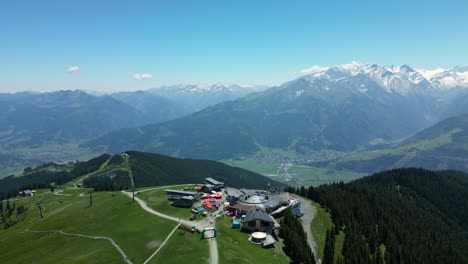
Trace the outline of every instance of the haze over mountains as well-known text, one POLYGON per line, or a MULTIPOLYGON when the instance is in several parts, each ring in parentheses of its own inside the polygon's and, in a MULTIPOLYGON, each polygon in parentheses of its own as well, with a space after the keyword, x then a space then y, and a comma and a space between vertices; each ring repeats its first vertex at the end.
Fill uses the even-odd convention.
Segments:
POLYGON ((166 87, 144 91, 114 93, 107 95, 95 95, 79 90, 73 91, 67 90, 41 93, 27 92, 0 94, 0 163, 3 169, 1 174, 7 174, 22 170, 23 166, 35 165, 49 161, 59 161, 90 157, 96 153, 89 150, 77 148, 77 144, 103 135, 116 129, 133 127, 170 120, 191 113, 209 105, 236 98, 263 88, 255 86, 247 86, 243 87, 235 85, 226 86, 220 84, 207 87, 200 87, 192 85, 186 86, 180 85, 170 90, 166 87))
MULTIPOLYGON (((118 152, 128 150, 141 150, 183 157, 218 159, 240 158, 273 149, 304 156, 311 162, 318 161, 310 157, 324 150, 341 153, 393 146, 399 141, 446 118, 468 113, 468 70, 464 68, 426 70, 413 68, 407 65, 394 66, 354 63, 329 67, 316 66, 303 71, 306 75, 268 89, 264 86, 215 84, 206 86, 188 85, 164 86, 143 91, 113 93, 108 95, 96 96, 80 91, 62 91, 46 93, 30 93, 0 94, 0 154, 5 166, 20 158, 14 155, 27 153, 34 149, 46 155, 34 157, 40 161, 56 161, 63 150, 56 144, 73 144, 72 150, 77 149, 79 153, 95 154, 103 151, 118 152)), ((73 151, 69 151, 67 159, 74 158, 73 151)))
MULTIPOLYGON (((467 105, 463 103, 467 96, 466 82, 462 77, 458 78, 450 88, 437 85, 447 77, 433 75, 430 81, 420 73, 407 65, 397 66, 381 66, 374 64, 351 63, 334 67, 315 67, 308 70, 309 74, 265 91, 213 106, 196 113, 175 120, 133 129, 127 129, 116 131, 83 145, 88 147, 101 145, 106 150, 116 152, 128 149, 135 149, 159 152, 175 156, 220 159, 255 153, 263 148, 278 148, 303 154, 323 150, 350 151, 377 144, 386 144, 409 136, 447 117, 460 114, 467 111, 467 105)), ((465 73, 457 72, 457 76, 464 76, 465 73)))
POLYGON ((348 170, 366 173, 372 173, 393 168, 408 167, 421 167, 429 169, 438 170, 448 169, 468 171, 468 114, 448 118, 419 132, 400 143, 395 146, 379 149, 352 152, 340 158, 326 161, 309 163, 309 165, 320 167, 326 167, 341 170, 348 170))

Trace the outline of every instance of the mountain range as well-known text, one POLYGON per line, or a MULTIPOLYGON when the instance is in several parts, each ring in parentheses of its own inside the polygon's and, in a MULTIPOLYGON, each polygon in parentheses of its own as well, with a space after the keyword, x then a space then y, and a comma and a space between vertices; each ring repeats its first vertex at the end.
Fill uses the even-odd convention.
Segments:
POLYGON ((143 120, 137 110, 124 103, 107 96, 99 97, 93 96, 81 91, 59 91, 48 93, 28 93, 0 94, 0 141, 1 149, 13 150, 22 147, 36 147, 53 142, 61 144, 80 141, 98 136, 114 130, 126 127, 132 127, 143 124, 143 120))
MULTIPOLYGON (((465 102, 468 90, 462 77, 449 88, 436 85, 445 77, 434 75, 429 81, 423 74, 407 65, 397 66, 381 66, 374 64, 353 63, 332 67, 314 67, 307 70, 308 74, 278 86, 231 101, 224 102, 195 113, 170 121, 146 126, 115 131, 82 145, 101 151, 119 152, 128 149, 135 149, 185 157, 221 159, 251 154, 265 148, 272 149, 277 148, 302 154, 324 150, 349 151, 364 149, 370 145, 390 143, 409 136, 445 118, 468 111, 465 102)), ((466 73, 457 72, 459 77, 466 73)))
POLYGON ((239 85, 235 84, 227 85, 220 83, 214 83, 216 84, 204 85, 183 85, 183 84, 167 86, 163 86, 147 90, 148 93, 160 96, 166 98, 183 105, 188 108, 191 112, 195 112, 219 103, 236 99, 255 92, 260 92, 267 89, 267 86, 250 85, 250 84, 239 85))
POLYGON ((195 89, 199 86, 190 86, 192 91, 185 86, 172 95, 168 91, 162 95, 157 94, 165 88, 144 91, 124 92, 97 95, 90 92, 65 90, 53 92, 25 92, 0 94, 0 175, 4 176, 20 171, 24 166, 37 165, 43 162, 54 161, 58 162, 80 158, 88 158, 98 153, 85 149, 78 149, 76 145, 103 135, 109 132, 123 128, 132 128, 148 124, 161 122, 177 118, 191 113, 206 105, 215 104, 221 101, 230 100, 261 88, 254 86, 243 87, 235 85, 226 86, 219 85, 206 88, 195 89), (179 100, 174 96, 185 96, 183 100, 179 100), (201 102, 201 98, 206 101, 201 102))
POLYGON ((0 152, 2 159, 12 163, 10 157, 20 150, 22 155, 34 149, 42 153, 46 149, 55 156, 36 156, 31 160, 54 161, 64 152, 62 145, 73 144, 66 158, 70 159, 77 152, 89 155, 107 151, 115 153, 131 149, 154 152, 180 157, 219 159, 240 158, 260 152, 275 149, 285 153, 306 156, 326 150, 344 153, 393 146, 398 142, 444 119, 468 112, 468 71, 464 68, 426 70, 403 65, 399 66, 353 63, 330 67, 314 67, 304 70, 305 75, 271 88, 249 85, 174 85, 133 92, 120 92, 98 96, 81 91, 61 91, 45 93, 30 93, 0 94, 0 152))

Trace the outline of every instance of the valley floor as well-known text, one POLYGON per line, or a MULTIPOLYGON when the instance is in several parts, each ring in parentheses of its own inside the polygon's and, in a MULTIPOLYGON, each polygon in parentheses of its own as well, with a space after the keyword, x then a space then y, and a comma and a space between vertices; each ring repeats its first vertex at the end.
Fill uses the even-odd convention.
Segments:
POLYGON ((248 159, 236 160, 232 159, 228 160, 223 160, 224 163, 229 165, 246 169, 261 174, 270 178, 275 181, 281 182, 293 186, 316 186, 330 183, 343 181, 345 183, 364 176, 364 174, 351 171, 343 171, 325 168, 314 167, 296 164, 291 161, 287 161, 278 163, 273 161, 267 162, 259 161, 253 158, 246 158, 248 159))

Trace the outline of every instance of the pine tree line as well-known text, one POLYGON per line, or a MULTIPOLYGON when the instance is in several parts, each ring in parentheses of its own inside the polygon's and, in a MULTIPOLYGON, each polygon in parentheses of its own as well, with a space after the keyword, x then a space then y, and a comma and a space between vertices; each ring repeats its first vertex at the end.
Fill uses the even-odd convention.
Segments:
POLYGON ((25 218, 25 214, 28 208, 23 205, 19 205, 17 206, 14 202, 10 203, 10 200, 6 200, 6 202, 0 202, 0 228, 3 229, 7 229, 13 226, 21 221, 25 218))
POLYGON ((371 176, 346 184, 340 183, 308 188, 302 187, 297 189, 289 188, 288 190, 311 199, 319 203, 330 211, 334 226, 345 233, 345 238, 341 254, 343 259, 332 259, 332 238, 329 230, 324 251, 324 263, 367 263, 371 264, 416 263, 468 263, 468 230, 467 225, 468 175, 460 172, 436 172, 420 169, 396 169, 371 176))
POLYGON ((315 258, 313 253, 307 241, 307 236, 303 229, 301 222, 297 218, 290 210, 286 210, 284 217, 281 221, 280 226, 279 236, 284 239, 284 251, 287 256, 289 256, 292 263, 315 264, 315 258))
POLYGON ((51 184, 61 185, 86 174, 96 171, 111 156, 108 154, 104 154, 85 162, 78 162, 74 164, 74 168, 69 172, 65 171, 56 172, 52 171, 44 170, 33 171, 21 177, 16 177, 10 176, 0 180, 0 199, 2 200, 17 196, 19 191, 24 190, 42 189, 49 188, 51 184))
POLYGON ((119 170, 115 170, 104 174, 92 177, 87 178, 83 180, 83 185, 88 188, 94 188, 95 191, 117 191, 129 189, 131 188, 131 180, 129 176, 127 171, 119 170))

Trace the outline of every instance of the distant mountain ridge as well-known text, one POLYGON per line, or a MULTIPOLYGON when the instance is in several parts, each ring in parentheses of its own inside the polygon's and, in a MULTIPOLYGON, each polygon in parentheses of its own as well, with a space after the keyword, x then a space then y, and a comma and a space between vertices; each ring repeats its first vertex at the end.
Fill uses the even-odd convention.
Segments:
POLYGON ((421 68, 413 68, 405 64, 398 66, 389 66, 374 64, 365 64, 357 62, 351 62, 353 63, 340 65, 332 67, 324 67, 316 66, 302 71, 309 74, 300 78, 315 79, 319 78, 336 79, 352 76, 359 74, 363 74, 368 76, 378 83, 384 88, 389 91, 396 92, 403 94, 407 93, 409 89, 418 87, 424 89, 444 89, 444 90, 463 87, 468 89, 468 67, 456 67, 452 69, 444 68, 427 69, 421 68))
POLYGON ((93 96, 81 91, 71 91, 67 90, 40 94, 32 93, 0 94, 0 145, 2 149, 14 149, 20 147, 32 147, 53 142, 60 143, 77 142, 92 138, 120 128, 135 126, 144 123, 137 110, 119 101, 107 96, 101 97, 93 96))
POLYGON ((145 124, 162 122, 180 117, 193 112, 189 107, 183 104, 155 94, 145 91, 137 91, 133 92, 119 92, 110 94, 111 97, 124 103, 134 108, 140 112, 145 120, 145 124))
POLYGON ((205 105, 210 105, 235 98, 258 88, 254 86, 244 87, 231 85, 227 94, 218 92, 219 89, 225 90, 224 86, 205 88, 198 94, 199 98, 187 94, 184 100, 178 98, 170 99, 149 91, 121 92, 111 94, 87 92, 80 90, 63 90, 51 92, 24 92, 0 94, 0 176, 4 176, 20 171, 23 167, 37 165, 41 162, 72 160, 97 154, 87 149, 80 149, 76 146, 83 142, 103 135, 111 131, 126 128, 131 128, 153 123, 158 123, 174 119, 195 112, 205 105), (204 105, 199 105, 196 100, 202 100, 204 105))
POLYGON ((147 92, 153 94, 166 98, 184 105, 193 112, 201 110, 207 107, 212 106, 225 101, 230 101, 247 95, 254 92, 259 92, 268 88, 267 86, 245 85, 239 85, 235 84, 227 85, 219 83, 208 85, 194 85, 190 84, 186 85, 181 84, 179 85, 162 86, 158 88, 149 89, 147 92))
MULTIPOLYGON (((249 85, 182 85, 164 86, 144 91, 114 93, 109 95, 96 96, 80 91, 61 91, 45 93, 28 93, 0 94, 0 153, 7 156, 6 152, 22 148, 34 148, 43 154, 42 147, 63 144, 81 144, 80 151, 96 153, 103 151, 119 152, 128 149, 156 152, 181 157, 220 159, 245 156, 263 150, 276 149, 301 155, 328 150, 346 152, 365 149, 371 146, 390 143, 409 136, 443 119, 468 112, 468 85, 466 81, 467 68, 425 70, 413 68, 407 65, 395 66, 353 63, 330 67, 315 67, 304 70, 305 75, 272 88, 249 85)), ((55 158, 60 149, 51 148, 55 158)))
MULTIPOLYGON (((468 110, 468 107, 461 102, 457 111, 452 109, 452 104, 459 96, 446 96, 442 102, 437 95, 447 90, 435 87, 420 73, 407 65, 397 66, 382 66, 371 64, 352 63, 333 67, 316 67, 309 70, 309 74, 285 83, 280 86, 207 108, 199 112, 168 122, 114 132, 82 146, 102 146, 103 150, 118 151, 129 148, 156 152, 183 157, 221 159, 255 152, 263 147, 290 150, 301 153, 326 149, 345 151, 360 149, 374 142, 389 142, 406 137, 437 122, 441 119, 468 110)), ((463 93, 468 89, 460 89, 463 93)), ((460 93, 454 90, 453 94, 460 93)))
POLYGON ((372 151, 365 151, 353 153, 340 159, 323 162, 312 163, 311 165, 324 167, 331 166, 337 169, 346 170, 350 170, 367 173, 371 173, 383 170, 402 167, 420 167, 437 170, 452 169, 468 172, 468 114, 458 116, 449 118, 419 132, 405 140, 394 148, 380 149, 372 151))

